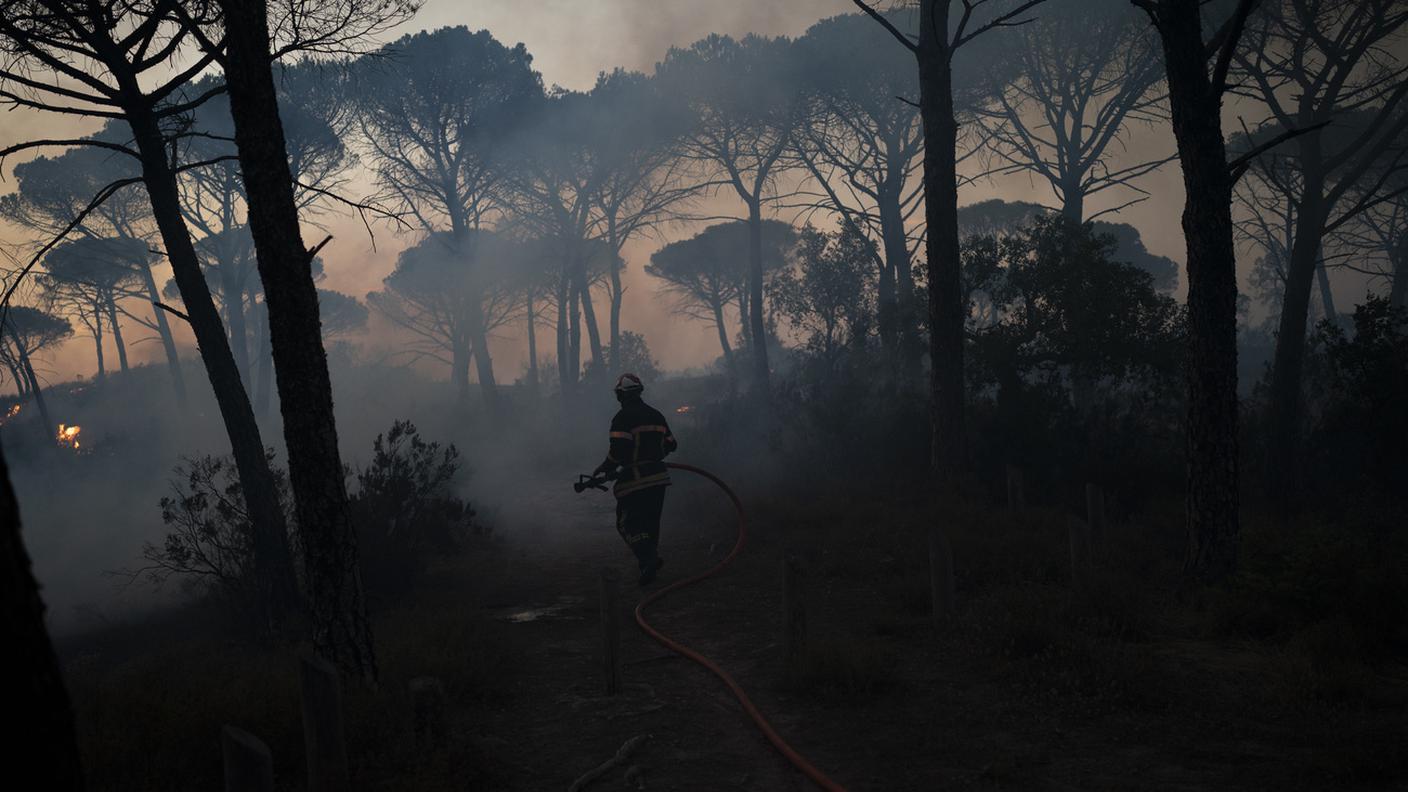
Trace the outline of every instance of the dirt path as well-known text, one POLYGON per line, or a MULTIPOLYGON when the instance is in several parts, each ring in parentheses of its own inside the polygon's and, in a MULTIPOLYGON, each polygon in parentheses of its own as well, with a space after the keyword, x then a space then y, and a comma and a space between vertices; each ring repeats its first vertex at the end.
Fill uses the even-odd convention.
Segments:
MULTIPOLYGON (((724 687, 699 667, 668 652, 636 628, 631 612, 638 597, 632 558, 614 531, 614 502, 606 492, 576 494, 556 481, 530 503, 500 508, 494 518, 508 541, 515 568, 526 570, 533 580, 515 582, 510 602, 495 603, 494 616, 513 625, 514 645, 523 647, 512 689, 493 720, 501 729, 489 739, 489 752, 502 764, 501 787, 505 790, 566 789, 574 779, 612 756, 630 738, 644 734, 650 738, 632 757, 649 789, 672 790, 758 789, 777 790, 804 789, 795 773, 763 740, 724 687), (614 698, 602 696, 597 574, 604 567, 617 568, 622 576, 621 614, 624 691, 614 698)), ((710 494, 704 484, 683 481, 671 491, 662 543, 670 579, 716 560, 733 541, 720 496, 710 494)), ((700 612, 713 624, 726 579, 680 593, 675 603, 662 604, 657 613, 662 628, 700 612)), ((591 786, 595 789, 627 789, 622 767, 591 786)))

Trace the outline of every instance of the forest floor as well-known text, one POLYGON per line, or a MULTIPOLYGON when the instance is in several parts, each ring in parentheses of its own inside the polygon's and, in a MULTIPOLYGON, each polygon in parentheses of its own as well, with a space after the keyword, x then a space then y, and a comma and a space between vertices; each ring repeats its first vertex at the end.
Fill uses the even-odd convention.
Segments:
MULTIPOLYGON (((902 505, 878 510, 840 496, 782 507, 744 493, 754 511, 748 548, 722 575, 672 594, 649 610, 653 625, 717 661, 738 679, 781 734, 834 780, 851 790, 1408 789, 1408 669, 1325 664, 1281 643, 1211 636, 1193 624, 1177 592, 1135 596, 1112 582, 1091 605, 1059 582, 1059 562, 1002 557, 1004 544, 986 545, 986 564, 1057 564, 992 585, 974 583, 963 562, 976 550, 959 541, 959 616, 937 630, 928 619, 923 537, 902 505), (802 669, 789 672, 783 658, 782 558, 800 549, 806 567, 810 647, 802 669)), ((357 789, 562 790, 640 734, 649 738, 629 759, 644 786, 627 781, 623 765, 586 788, 593 790, 804 790, 813 788, 771 748, 718 679, 653 642, 633 625, 634 565, 615 533, 609 494, 572 494, 567 476, 542 483, 541 496, 491 514, 496 542, 439 563, 414 599, 374 606, 383 683, 376 692, 350 689, 346 698, 349 749, 357 789), (621 570, 623 692, 604 697, 597 581, 604 566, 621 570), (448 735, 440 747, 415 747, 407 682, 426 674, 443 680, 448 702, 448 735)), ((188 615, 63 644, 92 789, 218 788, 220 723, 234 723, 262 737, 273 750, 280 789, 304 788, 295 665, 288 651, 249 647, 223 638, 188 615)), ((662 584, 711 566, 731 547, 735 533, 727 502, 712 486, 680 472, 668 500, 662 540, 662 584)), ((995 517, 983 530, 1011 532, 1016 543, 1063 547, 1063 522, 1045 511, 995 517)))

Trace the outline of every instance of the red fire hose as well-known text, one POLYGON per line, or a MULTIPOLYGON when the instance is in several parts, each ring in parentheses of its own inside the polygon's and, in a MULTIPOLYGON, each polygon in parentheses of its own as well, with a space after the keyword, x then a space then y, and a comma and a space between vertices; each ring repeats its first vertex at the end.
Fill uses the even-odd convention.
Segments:
POLYGON ((829 778, 791 747, 777 732, 760 712, 744 691, 730 675, 709 658, 671 639, 650 625, 644 617, 644 608, 671 592, 701 581, 722 571, 741 552, 746 540, 745 511, 739 498, 730 487, 713 474, 694 466, 667 462, 666 467, 690 472, 706 478, 722 489, 732 502, 737 514, 737 541, 731 550, 719 563, 709 570, 675 582, 643 598, 634 610, 635 620, 643 631, 669 649, 700 664, 723 681, 770 743, 793 765, 826 792, 845 792, 844 787, 829 778))

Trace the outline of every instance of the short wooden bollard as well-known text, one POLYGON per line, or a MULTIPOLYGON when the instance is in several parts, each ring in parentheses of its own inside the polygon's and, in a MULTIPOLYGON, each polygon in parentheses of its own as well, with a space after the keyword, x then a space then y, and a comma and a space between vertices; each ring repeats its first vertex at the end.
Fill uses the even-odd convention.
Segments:
POLYGON ((796 556, 790 554, 784 559, 783 580, 785 661, 789 670, 795 671, 801 669, 807 646, 807 620, 805 596, 805 574, 800 561, 796 556))
POLYGON ((225 792, 273 792, 274 788, 271 752, 262 740, 243 730, 229 725, 224 725, 221 730, 221 737, 225 792))
POLYGON ((1011 511, 1021 511, 1025 509, 1026 505, 1024 487, 1024 475, 1022 469, 1013 465, 1006 465, 1006 485, 1008 506, 1011 511))
POLYGON ((417 746, 422 749, 433 749, 443 744, 446 728, 445 685, 436 677, 418 677, 409 681, 408 688, 412 704, 414 723, 414 735, 417 746))
POLYGON ((619 574, 615 569, 603 568, 600 574, 600 599, 602 634, 602 648, 605 695, 614 696, 621 690, 619 597, 619 574))
POLYGON ((1085 488, 1087 521, 1091 531, 1091 538, 1093 542, 1102 542, 1105 538, 1106 525, 1105 498, 1103 490, 1098 484, 1087 483, 1085 488))
POLYGON ((928 532, 928 546, 930 567, 932 618, 936 624, 941 623, 951 617, 956 609, 956 589, 952 548, 945 531, 939 525, 933 525, 928 532))
POLYGON ((344 792, 351 789, 349 764, 346 747, 340 691, 340 678, 336 668, 322 659, 306 655, 300 659, 300 675, 303 725, 307 758, 308 788, 311 792, 344 792))

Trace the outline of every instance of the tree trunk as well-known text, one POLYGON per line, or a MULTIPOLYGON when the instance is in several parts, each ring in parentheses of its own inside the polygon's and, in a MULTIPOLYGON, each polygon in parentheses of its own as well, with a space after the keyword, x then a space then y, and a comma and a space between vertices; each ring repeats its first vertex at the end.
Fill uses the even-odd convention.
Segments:
POLYGON ((767 333, 764 311, 762 249, 762 222, 760 201, 756 197, 748 203, 749 257, 748 279, 749 311, 746 321, 750 327, 751 347, 755 396, 763 403, 769 402, 770 390, 770 370, 768 362, 767 333))
POLYGON ((1408 309, 1408 230, 1399 235, 1395 250, 1390 253, 1393 274, 1389 298, 1391 307, 1408 309))
POLYGON ((455 388, 458 400, 462 403, 468 402, 470 385, 469 378, 469 370, 471 354, 463 342, 457 341, 452 344, 451 380, 455 388))
POLYGON ((614 216, 608 222, 607 244, 612 256, 610 271, 610 316, 609 339, 611 354, 610 369, 613 374, 618 373, 622 367, 621 354, 620 322, 623 297, 623 287, 620 279, 624 263, 621 259, 614 216))
POLYGON ((1317 285, 1322 304, 1323 318, 1335 325, 1339 325, 1339 315, 1334 302, 1332 288, 1328 276, 1328 268, 1322 259, 1316 267, 1317 285))
POLYGON ((257 345, 258 353, 254 401, 255 412, 259 416, 267 416, 271 402, 274 378, 272 348, 266 308, 261 312, 257 321, 257 345))
POLYGON ((244 285, 232 282, 230 263, 222 261, 219 268, 222 280, 221 291, 230 342, 231 352, 242 381, 248 390, 253 384, 249 356, 248 331, 244 306, 244 285))
POLYGON ((1075 174, 1062 181, 1062 205, 1061 216, 1070 223, 1073 229, 1083 223, 1085 195, 1081 183, 1080 174, 1075 174))
POLYGON ((964 415, 964 322, 957 215, 957 185, 956 162, 957 132, 952 93, 952 65, 948 42, 948 0, 922 0, 918 49, 921 115, 924 129, 924 152, 923 165, 927 235, 926 250, 928 273, 931 374, 930 380, 931 444, 931 471, 937 480, 951 482, 965 465, 966 455, 964 415))
POLYGON ((1324 198, 1324 175, 1320 160, 1318 132, 1309 132, 1304 137, 1317 139, 1302 142, 1300 149, 1304 180, 1289 259, 1273 362, 1271 389, 1271 419, 1268 469, 1273 477, 1272 496, 1282 517, 1288 516, 1296 499, 1296 480, 1298 471, 1302 376, 1306 341, 1308 316, 1316 271, 1319 267, 1326 208, 1324 198))
POLYGON ((30 393, 33 397, 40 416, 42 427, 41 433, 43 442, 51 444, 54 440, 57 424, 53 422, 52 418, 48 410, 42 387, 38 380, 27 351, 23 346, 17 343, 15 347, 19 350, 20 364, 24 374, 28 381, 30 393))
POLYGON ((185 382, 178 352, 165 310, 157 306, 161 299, 151 268, 148 266, 141 269, 148 298, 152 303, 155 324, 162 342, 178 403, 184 405, 186 400, 185 382))
POLYGON ((3 454, 0 449, 0 592, 0 619, 4 619, 2 639, 11 671, 7 673, 6 716, 13 726, 7 742, 7 774, 16 779, 25 778, 25 785, 48 790, 83 790, 84 783, 72 709, 59 664, 45 626, 44 607, 22 537, 19 509, 3 454))
POLYGON ((1235 570, 1239 517, 1236 309, 1237 291, 1231 207, 1232 181, 1228 169, 1221 125, 1221 90, 1209 79, 1198 3, 1169 1, 1160 6, 1159 31, 1166 62, 1172 120, 1185 186, 1186 201, 1182 222, 1187 248, 1189 340, 1188 384, 1186 525, 1189 545, 1186 567, 1191 574, 1207 580, 1223 580, 1235 570))
POLYGON ((311 270, 312 256, 303 244, 271 68, 266 6, 261 2, 222 1, 227 47, 225 70, 237 147, 247 195, 249 225, 255 244, 257 265, 262 280, 289 462, 289 475, 305 549, 305 571, 314 623, 313 644, 318 653, 344 670, 374 684, 377 671, 363 591, 354 524, 347 497, 335 423, 331 385, 321 333, 318 297, 311 270))
POLYGON ((297 606, 298 592, 288 543, 286 522, 277 494, 262 438, 247 394, 242 386, 222 322, 214 305, 181 210, 176 179, 166 157, 165 140, 146 104, 126 108, 126 116, 140 154, 144 182, 164 247, 231 443, 232 450, 254 532, 253 563, 260 607, 265 624, 271 627, 297 606))
POLYGON ((129 363, 125 344, 121 330, 115 301, 109 298, 107 305, 107 311, 113 333, 114 341, 119 360, 120 370, 124 372, 129 371, 129 363))
POLYGON ((559 286, 557 296, 557 320, 555 331, 557 362, 560 396, 565 406, 570 400, 570 389, 573 383, 570 376, 569 359, 570 351, 569 346, 568 307, 570 299, 570 289, 564 276, 564 282, 559 286))
POLYGON ((714 321, 721 346, 723 356, 731 377, 735 376, 733 353, 728 337, 722 302, 718 302, 713 307, 714 321))
POLYGON ((570 293, 569 310, 569 333, 568 337, 569 345, 568 372, 574 385, 577 383, 581 370, 581 338, 582 334, 580 305, 581 293, 576 280, 573 279, 570 293))
POLYGON ((583 313, 583 318, 588 338, 592 364, 594 369, 600 370, 605 363, 603 348, 590 288, 590 284, 586 275, 586 265, 579 255, 573 269, 577 291, 580 296, 583 313))
POLYGON ((92 335, 95 345, 95 352, 97 368, 96 378, 99 382, 105 379, 105 359, 103 343, 103 311, 96 302, 92 306, 93 323, 92 328, 92 335))
POLYGON ((527 335, 529 362, 526 379, 530 394, 536 396, 538 391, 539 381, 537 344, 535 327, 536 313, 533 297, 530 293, 526 299, 527 327, 527 335))
POLYGON ((898 192, 894 188, 881 190, 878 194, 877 206, 881 225, 881 237, 884 259, 880 269, 877 290, 877 328, 883 344, 888 349, 902 349, 906 318, 900 304, 900 293, 898 287, 900 269, 908 269, 908 250, 898 192))

